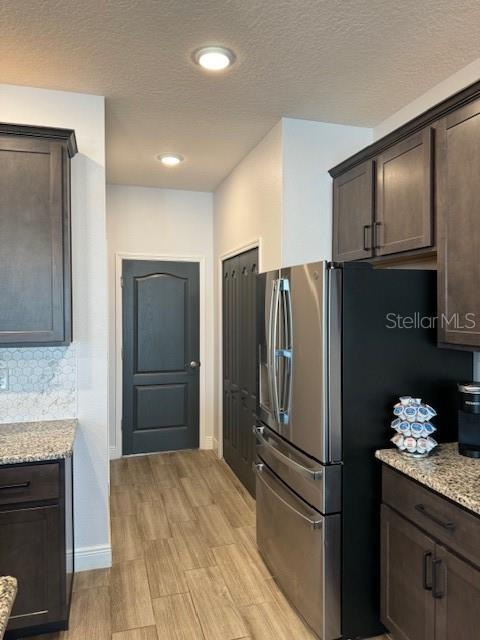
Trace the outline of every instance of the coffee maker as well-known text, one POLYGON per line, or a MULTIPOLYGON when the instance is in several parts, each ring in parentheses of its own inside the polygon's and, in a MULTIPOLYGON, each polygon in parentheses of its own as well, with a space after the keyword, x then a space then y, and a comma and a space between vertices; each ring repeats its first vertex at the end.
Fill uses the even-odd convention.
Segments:
POLYGON ((480 382, 458 384, 459 398, 458 423, 458 448, 461 455, 474 458, 480 458, 480 382))

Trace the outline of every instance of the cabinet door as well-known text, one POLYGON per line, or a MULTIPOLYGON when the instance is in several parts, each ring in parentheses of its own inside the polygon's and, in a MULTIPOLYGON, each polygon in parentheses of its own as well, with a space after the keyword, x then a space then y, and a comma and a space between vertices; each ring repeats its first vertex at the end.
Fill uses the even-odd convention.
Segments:
POLYGON ((479 222, 480 198, 480 100, 454 112, 439 123, 437 130, 437 200, 439 231, 438 256, 438 285, 439 341, 444 344, 480 347, 480 298, 478 294, 480 287, 480 227, 479 222))
POLYGON ((371 257, 373 253, 372 235, 373 213, 373 161, 367 161, 333 180, 333 259, 337 261, 348 261, 371 257))
POLYGON ((17 629, 59 620, 62 613, 62 570, 60 558, 59 539, 60 527, 59 523, 60 511, 58 505, 34 508, 0 511, 0 575, 12 575, 17 578, 19 587, 9 624, 8 629, 17 629))
POLYGON ((63 144, 58 142, 26 137, 0 136, 0 269, 2 276, 0 280, 0 344, 30 345, 35 344, 64 344, 70 342, 70 245, 68 176, 69 164, 63 144))
POLYGON ((479 636, 480 595, 480 571, 440 546, 437 546, 434 573, 433 595, 436 603, 436 640, 471 640, 479 636))
POLYGON ((396 640, 434 640, 434 601, 431 591, 431 572, 435 546, 433 541, 414 526, 383 504, 381 510, 381 621, 394 636, 396 640))
POLYGON ((390 148, 377 158, 377 178, 376 219, 374 231, 374 241, 377 255, 386 255, 431 246, 433 241, 433 202, 432 179, 432 130, 429 128, 414 135, 390 148))

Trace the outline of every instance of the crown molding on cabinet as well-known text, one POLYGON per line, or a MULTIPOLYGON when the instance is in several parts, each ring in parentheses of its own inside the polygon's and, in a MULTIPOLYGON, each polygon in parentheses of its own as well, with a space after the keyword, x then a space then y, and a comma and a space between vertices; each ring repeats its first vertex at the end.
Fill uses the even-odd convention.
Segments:
POLYGON ((78 151, 75 133, 72 129, 45 127, 29 125, 24 125, 9 123, 0 123, 0 135, 12 135, 55 139, 65 142, 68 152, 70 158, 74 157, 78 151))
POLYGON ((444 100, 373 143, 335 166, 329 170, 330 175, 335 178, 357 165, 376 156, 403 139, 444 117, 453 111, 467 104, 480 97, 480 80, 472 84, 444 100))

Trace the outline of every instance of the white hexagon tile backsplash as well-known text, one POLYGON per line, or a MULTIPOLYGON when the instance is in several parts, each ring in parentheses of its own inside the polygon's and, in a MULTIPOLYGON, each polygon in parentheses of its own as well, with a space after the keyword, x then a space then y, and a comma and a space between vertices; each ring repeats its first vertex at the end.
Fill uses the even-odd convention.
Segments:
POLYGON ((6 374, 4 369, 8 370, 8 388, 0 391, 0 423, 42 420, 51 420, 76 417, 76 372, 77 368, 75 346, 71 345, 67 347, 0 348, 0 373, 6 374))

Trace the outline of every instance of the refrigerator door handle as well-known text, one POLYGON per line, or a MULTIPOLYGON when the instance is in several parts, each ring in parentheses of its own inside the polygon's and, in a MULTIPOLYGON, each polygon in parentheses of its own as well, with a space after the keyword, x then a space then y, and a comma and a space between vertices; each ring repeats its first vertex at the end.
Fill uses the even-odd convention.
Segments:
POLYGON ((292 342, 292 315, 290 289, 288 278, 280 278, 278 281, 278 306, 276 320, 277 332, 281 327, 281 334, 274 343, 279 345, 275 348, 274 357, 276 361, 275 368, 275 379, 277 407, 277 421, 282 424, 287 424, 289 420, 291 389, 291 378, 292 356, 291 344, 292 342))
POLYGON ((284 464, 297 472, 304 477, 310 480, 318 480, 322 478, 323 474, 323 470, 320 465, 314 466, 311 468, 306 467, 284 454, 266 440, 263 435, 264 427, 254 426, 254 432, 259 442, 263 446, 274 456, 284 464))
POLYGON ((284 299, 284 310, 285 342, 286 340, 284 355, 283 353, 285 373, 284 371, 285 389, 285 395, 282 407, 284 411, 285 418, 284 422, 288 422, 290 411, 291 398, 292 380, 293 354, 292 310, 292 306, 290 284, 288 279, 284 279, 282 288, 284 299))
POLYGON ((268 347, 269 369, 270 388, 271 392, 272 406, 275 420, 278 424, 280 418, 279 413, 278 380, 277 344, 278 336, 278 325, 280 294, 280 280, 276 279, 273 283, 272 287, 271 308, 270 306, 269 322, 270 324, 268 333, 270 343, 268 347))

